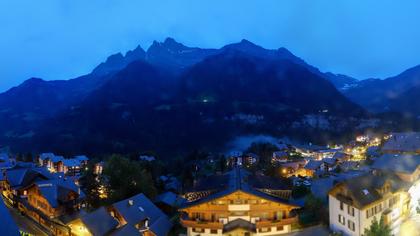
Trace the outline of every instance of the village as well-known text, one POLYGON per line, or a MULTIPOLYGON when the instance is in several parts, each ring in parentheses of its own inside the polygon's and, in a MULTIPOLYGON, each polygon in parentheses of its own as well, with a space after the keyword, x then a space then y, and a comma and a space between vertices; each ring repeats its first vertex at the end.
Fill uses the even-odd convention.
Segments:
POLYGON ((214 235, 365 235, 376 225, 385 225, 392 235, 412 235, 420 229, 420 154, 420 133, 408 132, 379 135, 371 133, 357 136, 350 143, 321 146, 313 144, 299 144, 280 141, 276 143, 253 143, 248 149, 221 154, 194 152, 187 157, 166 164, 153 155, 145 153, 128 157, 114 156, 101 161, 81 154, 70 158, 50 153, 41 153, 35 156, 7 153, 0 154, 0 179, 2 200, 0 206, 2 222, 8 222, 9 235, 157 235, 186 235, 191 236, 214 235))

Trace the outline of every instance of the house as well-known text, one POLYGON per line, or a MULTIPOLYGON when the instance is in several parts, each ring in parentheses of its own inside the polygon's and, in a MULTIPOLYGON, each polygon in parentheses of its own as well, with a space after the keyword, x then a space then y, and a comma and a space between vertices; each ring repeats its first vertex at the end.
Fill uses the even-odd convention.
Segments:
POLYGON ((340 162, 338 165, 342 171, 346 172, 351 170, 355 170, 359 168, 360 167, 360 163, 357 161, 343 161, 345 162, 340 162))
POLYGON ((274 151, 272 157, 271 161, 274 165, 276 163, 280 163, 287 162, 289 158, 289 154, 287 152, 283 151, 274 151))
POLYGON ((305 160, 300 160, 302 161, 297 161, 282 163, 280 166, 280 172, 281 176, 285 177, 298 176, 311 176, 311 172, 306 172, 308 171, 304 168, 307 163, 307 161, 305 160))
POLYGON ((107 207, 102 207, 90 213, 85 214, 73 219, 68 225, 71 229, 72 234, 78 236, 101 236, 105 235, 110 236, 129 236, 133 235, 156 236, 164 236, 168 234, 172 226, 172 225, 167 216, 158 208, 143 194, 139 194, 130 198, 113 204, 107 207))
POLYGON ((101 175, 103 171, 104 167, 104 162, 99 162, 95 164, 94 167, 94 173, 97 175, 101 175))
POLYGON ((420 155, 420 133, 416 132, 407 132, 405 133, 393 133, 391 134, 389 139, 385 142, 381 150, 385 153, 413 153, 411 154, 419 153, 420 155))
POLYGON ((338 164, 338 160, 335 158, 326 158, 322 159, 322 160, 324 164, 325 171, 330 171, 334 169, 335 169, 335 168, 338 164))
POLYGON ((64 168, 63 163, 64 157, 62 156, 56 156, 55 154, 51 153, 41 153, 38 158, 38 164, 43 167, 45 167, 52 172, 63 172, 64 168))
POLYGON ((396 174, 379 172, 375 174, 370 173, 350 179, 344 181, 334 186, 329 192, 329 207, 330 229, 335 232, 340 232, 344 235, 359 236, 363 235, 366 229, 370 228, 371 224, 374 219, 380 220, 381 216, 384 216, 385 223, 390 225, 394 235, 398 233, 399 225, 406 219, 410 212, 410 197, 408 192, 409 184, 402 180, 396 174))
POLYGON ((384 171, 389 171, 394 173, 399 176, 403 180, 408 182, 415 183, 419 179, 420 173, 420 155, 402 154, 385 154, 375 160, 372 166, 372 169, 384 171))
POLYGON ((16 163, 16 161, 10 157, 7 153, 0 153, 0 173, 4 171, 5 170, 12 168, 16 163))
POLYGON ((277 235, 290 232, 292 224, 296 223, 298 220, 293 211, 299 207, 288 202, 291 192, 291 186, 276 179, 260 175, 254 175, 238 167, 222 175, 212 176, 201 180, 188 192, 183 196, 188 200, 179 210, 181 213, 181 224, 187 229, 187 236, 210 235, 277 235))
POLYGON ((157 206, 165 212, 168 213, 172 213, 176 211, 180 206, 184 204, 186 200, 180 196, 172 192, 168 191, 166 192, 161 194, 157 196, 154 202, 157 206))
POLYGON ((68 223, 72 233, 77 236, 89 236, 87 235, 96 236, 108 235, 118 227, 119 223, 114 217, 112 217, 105 207, 100 207, 100 208, 90 213, 81 216, 68 223))
POLYGON ((170 230, 172 225, 167 216, 143 194, 139 194, 130 198, 113 204, 109 208, 111 215, 119 221, 119 227, 110 235, 114 236, 121 235, 134 235, 127 232, 140 232, 144 235, 150 235, 163 236, 167 235, 170 230))
POLYGON ((336 159, 339 162, 349 161, 351 158, 351 156, 346 153, 342 152, 336 152, 333 156, 332 158, 336 159))
POLYGON ((255 164, 259 161, 259 156, 256 154, 252 153, 242 154, 242 152, 231 152, 227 160, 228 164, 228 166, 232 167, 239 166, 245 166, 249 167, 255 164))
POLYGON ((307 173, 306 176, 314 177, 315 176, 319 173, 324 169, 324 165, 323 161, 311 160, 303 167, 305 169, 307 173))
POLYGON ((27 192, 23 189, 38 180, 46 180, 54 177, 52 175, 46 168, 38 167, 34 167, 31 165, 17 163, 16 166, 4 172, 1 179, 1 183, 2 195, 5 200, 9 201, 10 204, 17 206, 19 200, 27 195, 27 192))
POLYGON ((70 230, 68 226, 60 220, 60 218, 78 211, 82 206, 82 202, 85 196, 78 186, 70 180, 65 179, 57 174, 49 171, 44 167, 36 167, 30 163, 17 163, 15 167, 7 170, 1 180, 3 198, 16 208, 39 224, 50 230, 53 235, 70 235, 70 230))

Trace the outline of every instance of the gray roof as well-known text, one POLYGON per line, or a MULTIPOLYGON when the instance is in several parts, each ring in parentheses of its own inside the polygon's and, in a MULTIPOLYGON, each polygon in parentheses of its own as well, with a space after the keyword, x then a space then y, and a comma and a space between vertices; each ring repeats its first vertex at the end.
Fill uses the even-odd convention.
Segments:
POLYGON ((420 133, 416 132, 407 132, 405 133, 393 133, 391 137, 385 142, 382 148, 383 151, 390 151, 409 152, 415 152, 419 150, 420 150, 420 133))
POLYGON ((186 208, 203 203, 228 195, 237 191, 241 191, 266 199, 271 201, 293 205, 289 203, 287 199, 277 197, 266 193, 265 190, 291 190, 292 186, 278 179, 271 178, 267 176, 250 174, 249 172, 239 168, 235 168, 235 169, 222 175, 216 175, 202 180, 189 192, 210 192, 210 194, 197 200, 185 203, 181 208, 186 208))
POLYGON ((351 194, 351 200, 356 207, 361 208, 374 202, 382 198, 382 194, 378 190, 383 187, 386 182, 389 182, 391 187, 391 191, 394 192, 400 189, 408 188, 408 183, 401 180, 400 178, 393 174, 388 172, 383 172, 375 174, 370 173, 346 180, 342 182, 348 189, 351 194))
POLYGON ((64 157, 62 156, 54 156, 49 159, 54 163, 56 163, 64 160, 64 157))
POLYGON ((158 236, 168 235, 167 234, 172 226, 167 216, 157 207, 143 194, 139 194, 128 199, 113 204, 113 206, 129 225, 135 225, 148 218, 150 230, 158 236), (130 201, 134 202, 130 205, 130 201))
POLYGON ((17 188, 24 187, 28 186, 37 180, 45 180, 54 177, 44 168, 34 168, 30 167, 28 168, 24 167, 22 168, 18 165, 13 168, 6 171, 6 173, 5 177, 9 183, 12 188, 17 188))
POLYGON ((111 216, 104 207, 102 207, 92 212, 81 217, 81 220, 88 229, 92 234, 94 236, 101 236, 105 235, 113 230, 119 225, 118 221, 111 216))
POLYGON ((43 160, 50 159, 54 157, 56 155, 53 153, 41 153, 39 156, 40 159, 43 160))
POLYGON ((420 164, 420 155, 398 154, 385 154, 375 160, 374 164, 372 166, 373 169, 377 169, 393 171, 396 172, 413 173, 420 164))
POLYGON ((35 183, 40 191, 42 196, 47 200, 50 205, 54 208, 58 207, 62 203, 68 202, 67 197, 70 192, 78 193, 79 197, 79 200, 85 198, 85 195, 80 189, 74 182, 70 180, 58 179, 48 180, 38 181, 35 183))
POLYGON ((323 161, 311 160, 305 165, 305 167, 303 168, 310 170, 315 170, 319 168, 323 163, 323 161))
POLYGON ((69 167, 75 167, 80 166, 81 163, 80 162, 78 159, 64 159, 63 161, 63 165, 69 167))
POLYGON ((183 198, 172 192, 168 191, 168 192, 163 193, 156 197, 155 202, 158 203, 163 203, 170 206, 174 207, 182 205, 186 200, 183 198))

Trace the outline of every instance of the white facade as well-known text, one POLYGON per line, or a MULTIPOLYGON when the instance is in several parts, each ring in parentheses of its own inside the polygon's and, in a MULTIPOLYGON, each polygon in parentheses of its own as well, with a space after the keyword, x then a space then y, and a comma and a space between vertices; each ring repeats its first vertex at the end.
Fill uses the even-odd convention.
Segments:
POLYGON ((329 207, 330 229, 335 232, 341 232, 345 235, 352 236, 359 236, 363 235, 366 229, 370 228, 372 222, 375 218, 379 221, 382 215, 385 215, 391 223, 390 226, 394 234, 398 233, 398 227, 402 222, 403 217, 402 214, 401 204, 400 200, 392 204, 390 202, 391 198, 376 203, 371 206, 361 210, 339 201, 339 200, 331 195, 329 195, 329 207))

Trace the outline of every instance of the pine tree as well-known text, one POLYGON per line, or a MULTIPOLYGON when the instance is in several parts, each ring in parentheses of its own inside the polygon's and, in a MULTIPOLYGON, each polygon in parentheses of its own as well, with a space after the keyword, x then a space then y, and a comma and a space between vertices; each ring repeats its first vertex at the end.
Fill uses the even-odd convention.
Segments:
POLYGON ((365 229, 365 231, 364 236, 391 236, 392 234, 391 230, 389 226, 390 225, 385 224, 383 217, 383 215, 380 220, 381 221, 377 221, 376 216, 373 220, 371 225, 369 229, 365 229))

